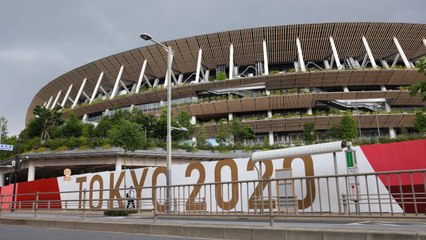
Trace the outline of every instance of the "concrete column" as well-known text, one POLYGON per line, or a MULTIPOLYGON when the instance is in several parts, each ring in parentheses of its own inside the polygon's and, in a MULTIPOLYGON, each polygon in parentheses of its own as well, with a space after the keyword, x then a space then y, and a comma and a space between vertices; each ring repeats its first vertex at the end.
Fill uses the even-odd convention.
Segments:
POLYGON ((51 96, 48 101, 48 102, 45 107, 47 109, 51 108, 50 107, 50 105, 53 99, 53 96, 51 96))
POLYGON ((233 121, 233 113, 228 113, 228 121, 233 121))
POLYGON ((229 77, 227 78, 232 79, 233 79, 234 62, 234 51, 233 44, 230 45, 229 62, 229 77))
POLYGON ((421 40, 423 41, 423 43, 425 46, 426 48, 426 39, 421 40))
POLYGON ((198 54, 197 64, 196 68, 196 72, 195 83, 199 83, 201 67, 202 54, 202 50, 200 47, 198 54))
POLYGON ((330 36, 330 42, 334 58, 335 62, 336 62, 336 66, 338 70, 342 69, 343 67, 340 62, 340 60, 338 54, 337 49, 335 45, 334 39, 330 36))
POLYGON ((98 80, 96 84, 91 97, 89 103, 92 103, 96 97, 96 95, 97 95, 100 84, 104 75, 104 72, 101 72, 99 76, 98 80))
POLYGON ((3 173, 0 173, 0 187, 4 186, 4 183, 5 177, 3 173))
POLYGON ((28 175, 27 180, 28 182, 33 181, 34 181, 35 177, 35 165, 33 161, 29 161, 28 171, 28 175))
POLYGON ((269 96, 270 96, 270 91, 269 90, 265 90, 266 95, 269 96))
POLYGON ((376 69, 377 67, 375 60, 372 54, 371 50, 367 41, 365 37, 363 35, 362 40, 367 53, 368 57, 370 60, 370 62, 373 68, 376 69))
POLYGON ((196 116, 192 116, 191 119, 190 123, 193 125, 196 125, 196 116))
POLYGON ((270 146, 274 145, 274 140, 273 131, 270 131, 269 134, 269 144, 270 146))
POLYGON ((204 82, 208 82, 209 80, 210 71, 208 68, 205 72, 204 78, 204 82))
POLYGON ((387 101, 385 103, 385 108, 386 112, 391 112, 391 107, 387 101))
POLYGON ((387 90, 385 86, 381 86, 381 91, 387 91, 387 90))
POLYGON ((411 68, 411 65, 410 65, 408 60, 399 42, 395 36, 393 39, 393 40, 397 48, 401 58, 402 58, 403 61, 406 67, 407 68, 411 68))
POLYGON ((312 108, 308 108, 307 110, 307 114, 310 115, 314 114, 313 113, 312 108))
POLYGON ((301 47, 301 43, 299 38, 297 38, 296 41, 297 50, 298 54, 298 60, 299 66, 302 72, 305 72, 306 70, 305 62, 304 62, 302 49, 301 47))
POLYGON ((122 169, 123 163, 123 159, 121 158, 117 158, 116 160, 115 167, 115 171, 121 171, 122 169))
POLYGON ((392 127, 390 128, 389 129, 389 137, 392 139, 396 138, 396 132, 394 128, 392 127))
POLYGON ((86 79, 85 77, 82 83, 75 99, 71 107, 72 108, 74 108, 78 103, 78 101, 80 97, 85 85, 87 81, 87 77, 86 79))
POLYGON ((139 90, 141 86, 142 82, 144 78, 145 70, 146 70, 147 60, 145 59, 142 66, 140 74, 138 80, 136 88, 135 93, 139 93, 139 90))
POLYGON ((197 140, 195 136, 193 136, 192 139, 192 145, 195 146, 197 145, 197 140))
POLYGON ((50 108, 50 109, 54 109, 55 108, 60 96, 62 92, 61 90, 60 90, 57 95, 51 107, 50 108))
POLYGON ((111 93, 110 99, 113 99, 116 95, 118 91, 119 82, 120 82, 122 74, 124 70, 124 66, 121 66, 115 82, 113 89, 111 93))
POLYGON ((263 49, 264 65, 264 75, 269 75, 269 65, 268 61, 267 48, 266 42, 267 41, 263 40, 263 49))
POLYGON ((267 113, 268 118, 271 119, 272 117, 272 111, 270 110, 268 110, 267 113))
POLYGON ((347 86, 344 86, 343 89, 344 92, 349 92, 349 91, 347 86))

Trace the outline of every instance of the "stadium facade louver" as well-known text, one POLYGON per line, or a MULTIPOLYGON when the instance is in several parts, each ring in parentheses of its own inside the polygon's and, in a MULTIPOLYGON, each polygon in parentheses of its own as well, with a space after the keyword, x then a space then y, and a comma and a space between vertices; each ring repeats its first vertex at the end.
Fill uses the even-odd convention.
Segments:
MULTIPOLYGON (((415 61, 426 54, 426 24, 396 23, 335 23, 291 25, 254 28, 207 34, 162 42, 174 50, 173 65, 172 113, 176 114, 185 111, 192 117, 192 124, 204 123, 208 134, 213 137, 218 127, 217 119, 240 119, 243 124, 251 126, 260 141, 267 141, 271 144, 288 143, 302 135, 304 122, 314 122, 318 133, 326 131, 337 124, 344 113, 351 111, 356 118, 363 136, 389 135, 393 139, 400 130, 412 128, 416 109, 425 105, 419 97, 410 97, 407 86, 425 77, 414 68, 415 61)), ((165 78, 167 55, 160 46, 155 44, 118 53, 89 63, 65 73, 44 86, 35 96, 28 109, 26 120, 31 120, 33 107, 40 105, 50 109, 59 106, 73 112, 85 121, 94 122, 118 109, 140 109, 148 114, 157 114, 165 104, 166 98, 165 78)))

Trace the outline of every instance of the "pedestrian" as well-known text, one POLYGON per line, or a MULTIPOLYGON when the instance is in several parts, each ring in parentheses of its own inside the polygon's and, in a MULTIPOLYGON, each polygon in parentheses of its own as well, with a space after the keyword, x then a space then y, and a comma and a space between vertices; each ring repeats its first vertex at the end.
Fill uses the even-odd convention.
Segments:
POLYGON ((130 190, 129 191, 126 195, 127 201, 128 201, 127 205, 127 209, 129 209, 132 204, 132 208, 135 209, 135 201, 134 203, 135 196, 135 192, 133 186, 130 186, 130 190))

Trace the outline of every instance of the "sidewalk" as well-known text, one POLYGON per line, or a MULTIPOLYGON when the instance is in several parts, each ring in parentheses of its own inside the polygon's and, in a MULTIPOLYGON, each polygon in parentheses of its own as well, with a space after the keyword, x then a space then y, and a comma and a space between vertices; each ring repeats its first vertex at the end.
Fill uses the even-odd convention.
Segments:
POLYGON ((32 226, 87 230, 106 231, 166 235, 220 239, 285 239, 289 240, 298 239, 320 239, 324 240, 335 239, 356 240, 361 239, 365 240, 376 239, 421 239, 426 240, 426 222, 404 221, 394 222, 388 219, 381 221, 374 220, 364 221, 345 219, 331 219, 327 220, 311 218, 283 219, 276 219, 273 227, 270 227, 268 219, 249 219, 242 217, 195 217, 161 216, 155 223, 152 214, 148 213, 131 215, 126 217, 113 217, 103 216, 99 212, 94 214, 90 212, 82 221, 82 216, 79 212, 68 213, 59 212, 49 213, 38 213, 34 220, 34 212, 3 212, 0 218, 0 224, 15 224, 32 226))

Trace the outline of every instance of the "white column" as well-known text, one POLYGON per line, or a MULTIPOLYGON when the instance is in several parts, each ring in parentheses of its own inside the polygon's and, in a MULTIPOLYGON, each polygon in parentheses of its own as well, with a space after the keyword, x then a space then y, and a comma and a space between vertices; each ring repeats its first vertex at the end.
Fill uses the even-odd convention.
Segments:
POLYGON ((263 40, 263 50, 264 66, 264 75, 269 75, 269 69, 268 60, 267 49, 266 40, 263 40))
POLYGON ((184 75, 183 77, 183 74, 179 74, 177 83, 180 84, 182 83, 183 79, 184 75))
POLYGON ((191 116, 191 118, 190 122, 192 125, 196 125, 196 116, 191 116))
POLYGON ((60 90, 57 95, 51 107, 50 108, 50 109, 54 109, 55 108, 60 96, 62 92, 62 90, 60 90))
POLYGON ((390 68, 393 69, 396 65, 400 57, 400 56, 399 52, 395 57, 393 62, 390 68))
POLYGON ((229 79, 233 79, 233 75, 234 63, 234 51, 233 44, 230 45, 229 62, 229 79))
POLYGON ((274 145, 274 140, 273 131, 270 131, 269 134, 269 144, 270 146, 274 145))
POLYGON ((71 107, 72 108, 74 108, 77 104, 82 92, 87 81, 87 77, 86 79, 85 77, 82 83, 75 99, 71 107))
POLYGON ((112 99, 116 96, 118 89, 119 84, 124 68, 124 66, 121 66, 115 82, 113 89, 111 93, 110 99, 112 99))
POLYGON ((104 75, 104 72, 101 72, 99 76, 98 80, 96 84, 91 97, 89 103, 92 103, 94 100, 98 92, 99 87, 101 82, 104 75))
POLYGON ((48 109, 50 108, 50 105, 53 99, 53 96, 51 96, 48 101, 48 103, 47 103, 45 108, 48 109))
POLYGON ((425 46, 426 48, 426 39, 421 40, 423 41, 423 43, 425 46))
POLYGON ((381 86, 381 91, 387 91, 387 90, 385 86, 381 86))
POLYGON ((27 180, 28 182, 33 181, 34 181, 35 177, 35 165, 33 161, 29 161, 28 170, 28 175, 27 180))
POLYGON ((115 166, 115 171, 120 171, 122 170, 123 162, 122 158, 117 157, 119 158, 116 159, 115 166))
POLYGON ((296 40, 297 51, 298 53, 298 63, 300 68, 302 72, 305 72, 306 70, 305 62, 304 62, 302 50, 301 45, 300 39, 298 37, 296 40))
POLYGON ((3 173, 0 173, 0 187, 4 186, 5 181, 4 183, 5 178, 4 180, 5 177, 3 173))
POLYGON ((209 80, 210 71, 208 68, 205 72, 204 78, 204 82, 208 82, 209 80))
POLYGON ((269 110, 268 109, 267 114, 268 119, 271 119, 272 117, 272 112, 273 111, 269 110))
POLYGON ((61 105, 62 109, 65 105, 66 101, 67 100, 72 89, 73 85, 71 84, 68 89, 62 102, 61 105))
POLYGON ((233 113, 228 113, 228 121, 233 121, 233 113))
POLYGON ((394 128, 392 127, 390 128, 389 129, 389 137, 392 139, 396 138, 396 132, 394 128))
POLYGON ((343 86, 343 91, 345 92, 349 92, 348 87, 347 86, 343 86))
POLYGON ((406 67, 407 68, 411 68, 411 65, 410 65, 408 60, 399 42, 395 36, 393 39, 393 40, 403 61, 406 67))
POLYGON ((199 81, 200 77, 201 66, 202 54, 202 49, 200 48, 198 53, 198 57, 196 69, 196 73, 195 82, 197 83, 201 82, 199 81))
POLYGON ((339 70, 343 68, 340 62, 337 50, 335 44, 334 40, 332 36, 330 36, 330 42, 334 58, 334 59, 336 63, 337 69, 339 70))
POLYGON ((307 114, 310 115, 314 114, 313 113, 313 112, 312 108, 308 108, 307 110, 307 114))
POLYGON ((386 112, 389 112, 387 113, 391 112, 391 107, 387 101, 385 103, 385 108, 386 112))
POLYGON ((135 93, 139 93, 139 90, 141 86, 144 76, 146 68, 147 62, 147 60, 145 59, 142 66, 140 74, 138 80, 135 93))
POLYGON ((332 69, 331 68, 328 60, 325 59, 323 62, 324 62, 324 66, 326 70, 332 69))
POLYGON ((381 60, 382 67, 386 69, 389 69, 389 66, 385 60, 381 60))
POLYGON ((363 43, 365 48, 371 64, 374 69, 377 69, 377 66, 373 56, 371 50, 367 41, 364 35, 362 38, 363 43))

